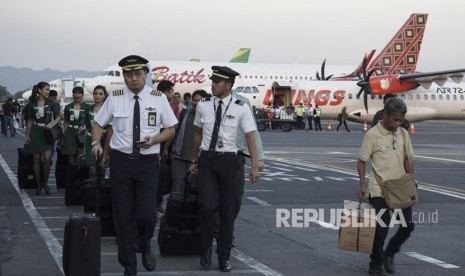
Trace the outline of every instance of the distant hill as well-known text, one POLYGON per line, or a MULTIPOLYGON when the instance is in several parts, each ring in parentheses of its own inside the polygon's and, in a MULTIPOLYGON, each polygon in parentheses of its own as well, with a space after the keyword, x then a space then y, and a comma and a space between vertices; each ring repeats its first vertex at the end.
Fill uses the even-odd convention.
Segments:
POLYGON ((91 77, 95 76, 101 72, 93 71, 78 70, 68 71, 64 72, 50 69, 36 70, 24 67, 20 68, 9 66, 0 66, 0 85, 5 86, 10 94, 14 95, 17 91, 27 90, 31 89, 33 85, 41 81, 46 81, 46 82, 61 78, 70 77, 91 77))

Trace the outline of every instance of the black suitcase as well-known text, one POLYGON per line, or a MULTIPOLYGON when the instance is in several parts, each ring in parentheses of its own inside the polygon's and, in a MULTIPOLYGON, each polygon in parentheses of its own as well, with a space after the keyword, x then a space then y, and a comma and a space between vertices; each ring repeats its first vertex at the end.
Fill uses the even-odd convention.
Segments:
POLYGON ((69 161, 66 177, 65 203, 66 206, 75 205, 81 205, 82 203, 80 186, 84 180, 89 178, 89 173, 88 168, 85 164, 85 160, 79 160, 75 161, 69 161))
POLYGON ((34 174, 33 169, 33 158, 32 154, 27 153, 26 148, 18 148, 18 171, 17 169, 18 184, 20 189, 36 189, 36 183, 34 174))
POLYGON ((72 214, 66 222, 64 235, 63 254, 63 268, 66 276, 80 276, 84 275, 89 276, 95 276, 100 275, 101 259, 101 231, 100 218, 94 216, 90 214, 72 214))
POLYGON ((168 199, 165 215, 161 220, 158 236, 158 242, 160 253, 163 257, 169 255, 200 255, 200 233, 199 216, 198 197, 196 188, 189 184, 186 184, 184 194, 171 193, 168 199))
POLYGON ((62 151, 58 149, 57 150, 57 159, 55 165, 55 174, 57 190, 64 189, 66 188, 66 179, 68 163, 68 157, 60 152, 62 151))
POLYGON ((99 175, 97 180, 89 179, 85 180, 81 187, 82 203, 84 208, 84 212, 87 213, 97 212, 97 206, 99 206, 97 216, 99 216, 101 220, 101 235, 105 237, 111 237, 115 236, 114 224, 113 223, 112 207, 111 188, 110 184, 109 179, 102 179, 101 181, 99 175), (100 189, 96 188, 100 185, 100 189))

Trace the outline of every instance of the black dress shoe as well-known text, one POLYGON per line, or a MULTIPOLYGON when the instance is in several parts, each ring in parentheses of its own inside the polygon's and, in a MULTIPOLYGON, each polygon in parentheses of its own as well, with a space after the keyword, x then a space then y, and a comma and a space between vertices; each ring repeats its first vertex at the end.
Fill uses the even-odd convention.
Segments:
POLYGON ((369 275, 378 276, 385 276, 387 275, 381 266, 374 266, 370 265, 369 268, 368 273, 369 275))
POLYGON ((210 248, 201 253, 200 259, 200 263, 203 268, 208 269, 211 265, 211 261, 212 249, 210 248))
POLYGON ((48 185, 46 183, 44 186, 44 190, 47 195, 50 195, 51 191, 50 193, 50 189, 48 185))
POLYGON ((142 263, 144 267, 147 271, 154 271, 156 267, 156 257, 154 252, 150 249, 149 249, 144 253, 142 255, 142 263))
POLYGON ((393 274, 395 273, 395 269, 394 262, 393 263, 394 256, 385 256, 384 267, 387 273, 388 272, 389 274, 393 274))
POLYGON ((225 260, 219 260, 219 270, 223 272, 229 272, 233 269, 232 268, 230 264, 229 261, 225 260))

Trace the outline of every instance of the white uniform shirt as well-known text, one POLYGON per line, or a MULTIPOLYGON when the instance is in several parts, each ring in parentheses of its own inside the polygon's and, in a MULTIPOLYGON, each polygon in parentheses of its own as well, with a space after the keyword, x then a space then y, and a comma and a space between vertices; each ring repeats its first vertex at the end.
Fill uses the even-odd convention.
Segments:
MULTIPOLYGON (((230 152, 237 152, 236 139, 239 129, 244 133, 255 131, 256 128, 252 114, 249 108, 246 104, 241 105, 235 102, 238 100, 230 95, 223 99, 222 108, 222 119, 219 130, 218 139, 215 151, 230 152), (220 147, 220 141, 222 141, 223 147, 220 147), (229 109, 227 107, 229 103, 229 109)), ((194 122, 195 125, 203 129, 203 133, 201 145, 200 149, 208 151, 213 132, 215 120, 215 112, 214 103, 218 107, 220 98, 214 96, 208 101, 198 103, 196 115, 194 122)))
MULTIPOLYGON (((110 95, 94 118, 95 122, 103 127, 112 122, 113 134, 110 144, 111 148, 128 154, 132 153, 133 143, 133 117, 135 101, 134 96, 135 94, 125 87, 121 95, 110 95)), ((177 120, 170 106, 166 97, 163 93, 151 94, 153 89, 146 85, 143 90, 138 94, 138 98, 141 113, 140 120, 140 136, 142 140, 146 136, 154 136, 160 132, 161 124, 165 128, 171 127, 177 124, 177 120), (149 119, 153 119, 153 114, 155 117, 155 125, 149 125, 149 119)), ((159 153, 160 149, 159 143, 147 149, 140 148, 141 155, 159 153)), ((154 123, 152 120, 150 124, 154 123)))

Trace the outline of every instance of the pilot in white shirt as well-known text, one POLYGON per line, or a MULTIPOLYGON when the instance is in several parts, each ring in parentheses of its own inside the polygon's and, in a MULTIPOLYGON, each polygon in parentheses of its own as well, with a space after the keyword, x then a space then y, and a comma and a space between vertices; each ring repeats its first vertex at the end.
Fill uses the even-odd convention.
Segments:
POLYGON ((251 184, 259 180, 259 164, 257 157, 254 132, 256 128, 252 114, 248 106, 241 101, 231 97, 231 89, 238 73, 228 67, 213 66, 212 81, 212 92, 214 97, 198 104, 195 120, 194 146, 190 171, 194 174, 198 173, 199 193, 200 216, 201 250, 200 265, 207 270, 211 266, 212 240, 218 228, 217 247, 219 270, 228 273, 232 268, 229 262, 230 253, 232 245, 232 239, 234 220, 234 212, 238 189, 237 179, 240 168, 240 161, 237 152, 236 140, 238 131, 242 130, 245 135, 251 158, 251 169, 249 175, 251 184), (217 228, 217 217, 218 213, 220 222, 217 228))

